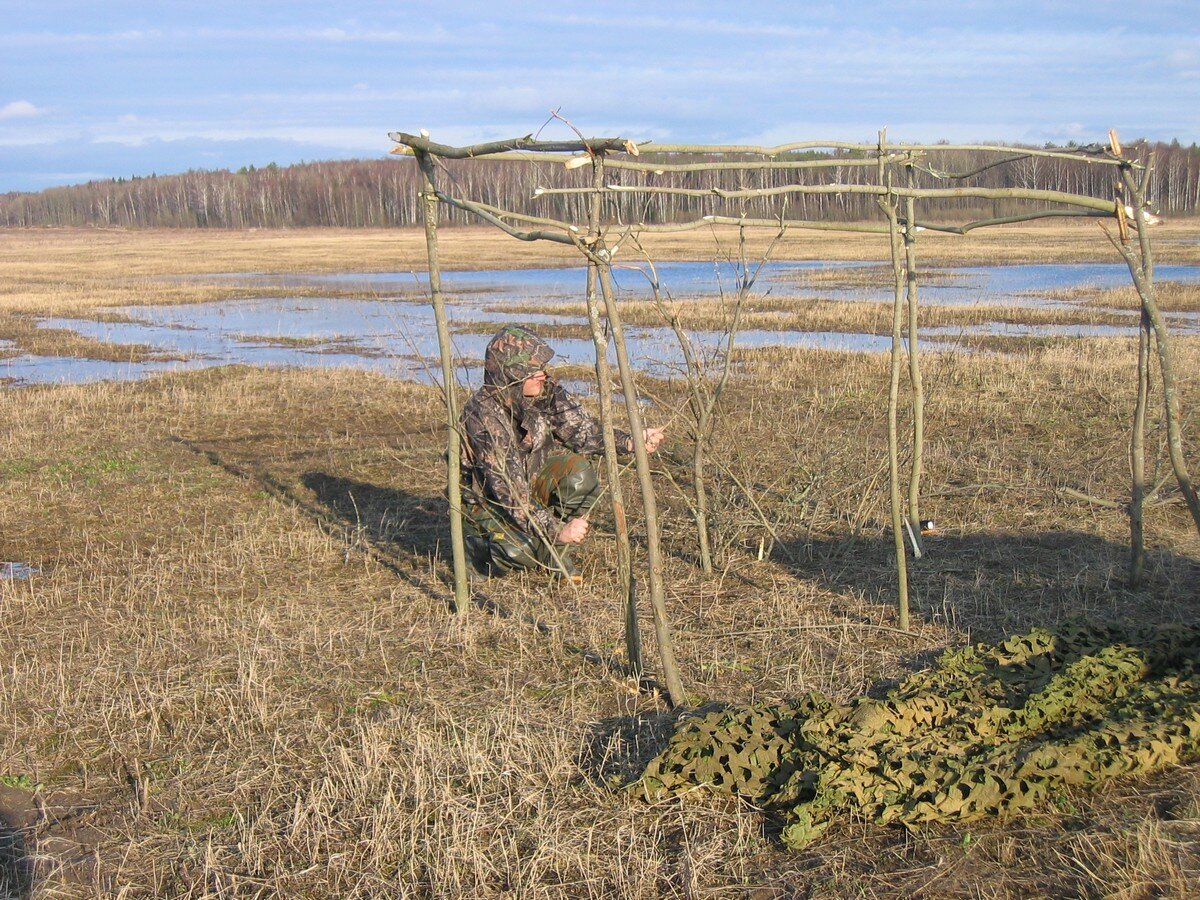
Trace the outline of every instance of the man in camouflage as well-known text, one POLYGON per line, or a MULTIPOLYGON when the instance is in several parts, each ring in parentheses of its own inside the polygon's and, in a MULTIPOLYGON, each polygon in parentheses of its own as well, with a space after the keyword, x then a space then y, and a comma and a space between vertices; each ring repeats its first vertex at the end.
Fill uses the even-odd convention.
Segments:
MULTIPOLYGON (((528 328, 507 325, 491 339, 484 357, 484 384, 465 405, 461 419, 463 435, 462 470, 463 513, 468 551, 476 571, 486 574, 522 569, 544 569, 579 580, 578 574, 569 558, 569 548, 583 541, 589 529, 588 514, 601 495, 599 480, 588 457, 604 451, 601 424, 545 370, 555 351, 528 328)), ((653 452, 663 440, 663 428, 646 428, 643 437, 647 452, 653 452)), ((633 452, 632 436, 620 430, 614 432, 618 450, 633 452)))

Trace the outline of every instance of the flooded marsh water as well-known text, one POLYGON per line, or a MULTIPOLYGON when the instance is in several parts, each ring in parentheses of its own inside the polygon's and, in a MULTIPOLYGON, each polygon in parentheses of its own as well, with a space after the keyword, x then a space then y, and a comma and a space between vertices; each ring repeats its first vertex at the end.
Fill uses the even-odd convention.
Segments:
MULTIPOLYGON (((241 288, 302 291, 309 296, 236 299, 181 305, 133 305, 100 309, 97 318, 41 318, 40 327, 69 330, 91 339, 113 345, 143 345, 164 359, 133 362, 29 355, 10 348, 0 362, 0 379, 15 383, 66 382, 140 378, 157 373, 236 363, 261 366, 354 367, 421 381, 436 380, 438 348, 425 277, 417 272, 293 275, 237 273, 190 277, 186 280, 241 288)), ((540 268, 533 269, 445 272, 442 279, 464 382, 479 381, 478 361, 495 326, 514 321, 532 325, 573 326, 582 320, 569 314, 522 312, 531 304, 582 299, 585 285, 584 268, 540 268)), ((922 305, 1079 309, 1089 296, 1131 283, 1126 267, 1115 264, 1051 264, 938 269, 920 286, 922 305)), ((774 262, 763 267, 753 292, 849 302, 891 301, 890 273, 881 273, 879 263, 774 262)), ((1000 323, 922 329, 922 336, 935 347, 967 346, 974 337, 1116 336, 1135 333, 1137 318, 1130 310, 1129 325, 1023 325, 1000 323)), ((736 291, 737 267, 731 263, 671 262, 656 266, 662 291, 679 300, 729 297, 736 291)), ((888 335, 787 330, 741 331, 736 342, 743 347, 785 346, 875 352, 890 347, 888 335)), ((636 365, 659 375, 679 371, 683 361, 673 335, 664 327, 627 328, 628 344, 636 365)), ((652 294, 645 266, 615 268, 613 277, 623 302, 647 301, 652 294)), ((553 339, 562 362, 591 364, 592 341, 576 338, 553 339)), ((1157 281, 1200 282, 1200 266, 1161 265, 1156 271, 1157 281)), ((715 353, 723 337, 718 332, 693 333, 701 352, 715 353)), ((1173 322, 1182 332, 1200 333, 1200 315, 1175 316, 1173 322)))

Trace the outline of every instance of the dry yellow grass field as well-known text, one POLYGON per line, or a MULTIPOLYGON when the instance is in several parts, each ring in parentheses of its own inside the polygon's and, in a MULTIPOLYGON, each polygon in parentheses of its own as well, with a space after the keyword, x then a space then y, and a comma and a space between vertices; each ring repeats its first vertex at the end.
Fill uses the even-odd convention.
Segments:
MULTIPOLYGON (((425 264, 424 233, 418 229, 253 231, 54 229, 0 230, 0 311, 32 310, 44 312, 130 302, 178 302, 214 296, 195 285, 163 280, 163 276, 192 275, 214 272, 334 272, 423 271, 425 264)), ((930 265, 994 264, 1078 261, 1121 262, 1097 224, 1067 222, 975 231, 965 237, 927 232, 919 237, 919 260, 930 265)), ((477 269, 579 264, 578 252, 558 244, 519 242, 487 228, 442 228, 442 265, 447 269, 477 269)), ((772 252, 776 259, 863 260, 891 264, 885 236, 794 230, 772 252)), ((646 235, 640 240, 646 252, 655 260, 737 258, 737 229, 715 228, 674 235, 646 235)), ((1200 264, 1200 223, 1182 219, 1153 229, 1157 262, 1200 264)), ((751 259, 761 256, 773 236, 766 231, 748 232, 747 251, 751 259)), ((635 261, 642 255, 627 241, 617 255, 635 261)))
MULTIPOLYGON (((0 556, 37 565, 37 576, 0 584, 0 885, 44 897, 380 897, 1190 896, 1200 876, 1200 766, 1194 763, 1153 777, 1061 797, 1054 807, 1020 819, 902 830, 844 821, 802 854, 785 852, 760 811, 703 794, 648 805, 611 788, 657 751, 678 714, 625 678, 611 524, 603 512, 580 560, 587 580, 579 590, 531 574, 483 583, 465 614, 450 611, 438 392, 360 372, 222 368, 137 382, 0 389, 0 556)), ((691 707, 794 697, 812 689, 845 700, 925 666, 940 649, 1068 620, 1194 622, 1200 614, 1200 540, 1169 482, 1148 514, 1149 578, 1137 591, 1124 587, 1132 340, 1048 340, 1020 354, 932 354, 926 359, 927 443, 924 512, 939 522, 943 536, 913 568, 913 633, 896 634, 886 495, 886 359, 878 355, 762 349, 743 356, 715 434, 720 572, 707 579, 696 570, 686 487, 688 444, 682 384, 644 380, 651 422, 671 427, 657 470, 667 555, 668 608, 691 707)), ((0 233, 0 317, 7 321, 113 303, 190 302, 225 289, 167 280, 169 275, 216 271, 338 271, 419 267, 424 255, 420 233, 37 232, 0 233)), ((445 231, 447 266, 567 260, 478 233, 445 231)), ((1053 229, 1028 229, 988 245, 1005 259, 1067 258, 1070 241, 1053 229)), ((1188 458, 1196 464, 1200 340, 1178 342, 1188 458)), ((1149 456, 1164 471, 1161 435, 1152 429, 1149 456)), ((867 245, 828 243, 849 258, 867 245)), ((1163 244, 1184 257, 1200 247, 1163 244)))

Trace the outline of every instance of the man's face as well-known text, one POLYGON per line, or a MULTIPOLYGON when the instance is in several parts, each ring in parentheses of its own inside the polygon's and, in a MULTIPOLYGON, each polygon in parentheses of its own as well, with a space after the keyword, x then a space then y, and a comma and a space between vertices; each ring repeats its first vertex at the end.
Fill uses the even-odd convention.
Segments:
POLYGON ((531 398, 540 396, 542 392, 547 375, 544 369, 539 371, 531 375, 524 380, 522 392, 523 396, 531 398))

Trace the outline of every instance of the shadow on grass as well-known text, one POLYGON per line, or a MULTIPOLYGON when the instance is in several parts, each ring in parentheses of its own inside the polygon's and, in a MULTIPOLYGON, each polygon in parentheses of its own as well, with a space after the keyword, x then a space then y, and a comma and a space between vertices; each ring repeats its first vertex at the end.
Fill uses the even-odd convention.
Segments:
POLYGON ((645 711, 630 715, 609 716, 590 725, 578 759, 579 768, 597 781, 613 786, 627 785, 640 778, 649 762, 666 747, 681 720, 701 717, 730 708, 730 704, 724 701, 710 701, 694 707, 678 707, 668 710, 645 711))
MULTIPOLYGON (((911 615, 971 629, 987 640, 1040 625, 1050 625, 1069 618, 1123 619, 1131 615, 1145 623, 1178 621, 1200 614, 1200 593, 1194 588, 1200 578, 1200 560, 1163 550, 1148 552, 1144 582, 1137 590, 1126 587, 1129 547, 1084 532, 1060 531, 1036 533, 992 533, 925 538, 922 559, 908 558, 911 615)), ((798 577, 813 580, 835 592, 893 609, 897 596, 893 541, 889 538, 846 536, 817 540, 799 540, 776 545, 771 557, 798 577)), ((832 615, 866 624, 862 609, 848 603, 831 607, 832 615)))
POLYGON ((444 534, 449 512, 448 504, 443 497, 422 497, 399 488, 381 486, 320 472, 308 472, 301 477, 301 483, 312 492, 323 509, 337 519, 352 537, 358 537, 376 546, 404 552, 419 558, 434 558, 450 566, 451 552, 444 534))
MULTIPOLYGON (((252 465, 234 462, 210 445, 174 436, 173 441, 232 475, 255 483, 267 494, 305 513, 324 531, 345 542, 347 550, 364 553, 427 596, 457 611, 450 581, 451 551, 442 537, 449 510, 445 498, 416 495, 400 488, 384 487, 323 472, 309 472, 300 476, 300 482, 316 498, 312 501, 279 478, 252 465), (418 572, 426 568, 430 560, 442 562, 441 572, 435 575, 444 591, 435 590, 418 572)), ((623 678, 627 668, 621 660, 587 647, 564 643, 566 650, 623 678)), ((513 618, 515 613, 476 587, 471 590, 471 604, 500 618, 513 618)), ((519 618, 544 636, 554 635, 556 630, 535 617, 523 614, 519 618)), ((652 682, 643 680, 647 691, 659 687, 652 682)))
MULTIPOLYGON (((211 446, 179 437, 171 437, 173 442, 182 446, 230 474, 254 483, 267 494, 299 510, 312 519, 324 532, 345 542, 348 549, 357 549, 372 557, 381 565, 435 601, 447 604, 452 611, 455 607, 453 597, 437 592, 422 578, 414 572, 416 564, 407 565, 367 529, 362 526, 361 516, 345 517, 341 515, 339 505, 320 499, 317 505, 300 495, 289 485, 270 473, 233 461, 211 446)), ((355 502, 352 496, 347 496, 345 501, 353 507, 355 502)), ((316 478, 330 478, 317 474, 316 478)), ((334 491, 327 484, 326 491, 334 491)))
MULTIPOLYGON (((315 496, 325 511, 340 521, 356 542, 392 553, 396 547, 415 558, 436 559, 448 570, 452 567, 451 551, 445 538, 449 513, 448 503, 443 497, 421 497, 399 488, 381 486, 318 472, 310 472, 301 477, 302 482, 315 496)), ((565 642, 564 649, 620 677, 627 675, 627 668, 621 660, 587 647, 565 642)), ((513 618, 513 611, 489 596, 476 583, 471 592, 471 604, 493 615, 503 618, 513 618)), ((520 619, 544 636, 554 635, 555 629, 533 615, 521 614, 520 619)), ((643 686, 648 690, 659 688, 658 684, 648 681, 643 686)))
MULTIPOLYGON (((649 762, 664 749, 674 732, 677 722, 685 713, 681 710, 644 712, 629 716, 612 716, 591 724, 581 750, 578 762, 581 770, 593 779, 613 786, 629 784, 640 776, 649 762)), ((705 707, 702 712, 714 711, 718 706, 705 707)), ((695 714, 702 711, 688 710, 686 714, 695 714)))

